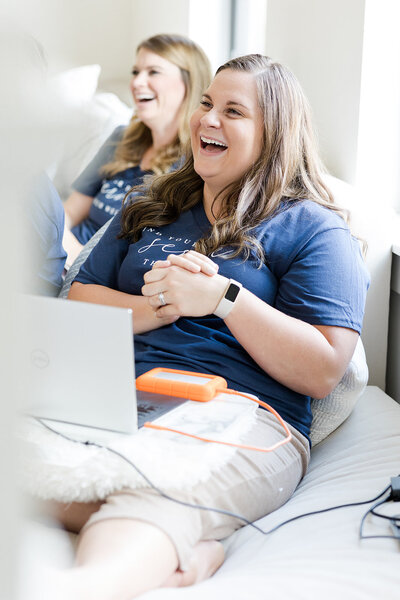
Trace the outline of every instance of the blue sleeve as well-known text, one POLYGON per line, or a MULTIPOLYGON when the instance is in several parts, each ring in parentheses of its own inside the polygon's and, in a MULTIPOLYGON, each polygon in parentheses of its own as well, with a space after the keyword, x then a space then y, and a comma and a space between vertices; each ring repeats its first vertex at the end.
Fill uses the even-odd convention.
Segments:
POLYGON ((113 160, 117 144, 122 138, 125 130, 125 126, 118 126, 106 141, 89 164, 73 183, 72 188, 77 191, 88 196, 95 197, 101 188, 104 177, 101 173, 100 170, 104 165, 113 160))
POLYGON ((34 266, 31 278, 36 281, 32 291, 40 294, 56 296, 62 284, 62 275, 67 254, 62 245, 64 226, 64 209, 60 198, 53 184, 46 174, 42 174, 35 179, 28 209, 32 231, 32 237, 35 241, 34 266))
POLYGON ((289 315, 315 325, 343 326, 361 332, 367 290, 369 285, 369 276, 362 257, 359 243, 351 234, 347 227, 333 227, 316 233, 301 247, 285 273, 282 274, 275 304, 276 308, 289 315))
POLYGON ((86 284, 95 284, 104 286, 118 290, 118 278, 121 265, 128 251, 129 243, 126 239, 118 239, 117 237, 121 229, 120 223, 121 217, 121 210, 112 220, 109 226, 82 266, 74 281, 77 281, 86 284))

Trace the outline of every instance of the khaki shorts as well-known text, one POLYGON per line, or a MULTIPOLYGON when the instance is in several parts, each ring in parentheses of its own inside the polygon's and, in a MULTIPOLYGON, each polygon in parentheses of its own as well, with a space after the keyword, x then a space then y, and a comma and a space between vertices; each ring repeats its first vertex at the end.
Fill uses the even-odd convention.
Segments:
MULTIPOLYGON (((208 481, 200 483, 189 490, 163 489, 165 493, 183 502, 229 511, 245 517, 249 521, 257 520, 281 506, 290 498, 307 469, 310 453, 308 440, 294 428, 289 426, 293 437, 291 441, 272 452, 266 453, 248 450, 238 450, 225 465, 215 472, 211 472, 208 481)), ((102 506, 89 520, 84 529, 97 522, 108 519, 124 518, 148 522, 158 527, 167 534, 175 546, 179 561, 179 569, 187 570, 193 547, 201 540, 218 539, 225 538, 244 524, 241 519, 216 512, 183 506, 165 498, 150 487, 136 490, 127 489, 110 495, 102 506)), ((257 409, 256 422, 241 442, 245 444, 259 446, 269 446, 278 441, 284 436, 281 426, 271 414, 262 409, 257 409)))

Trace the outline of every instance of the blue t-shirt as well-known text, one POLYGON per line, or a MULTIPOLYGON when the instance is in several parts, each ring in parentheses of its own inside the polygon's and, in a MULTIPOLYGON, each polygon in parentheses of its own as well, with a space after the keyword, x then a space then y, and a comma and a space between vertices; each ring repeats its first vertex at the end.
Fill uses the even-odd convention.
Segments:
POLYGON ((81 193, 94 198, 88 217, 71 230, 80 243, 84 244, 111 218, 117 214, 121 207, 123 199, 132 187, 141 183, 145 174, 151 171, 142 171, 140 166, 131 167, 110 177, 106 177, 101 173, 101 169, 104 165, 113 160, 117 144, 121 140, 125 130, 124 125, 116 128, 90 163, 73 184, 72 188, 81 193))
POLYGON ((53 184, 47 175, 43 173, 35 179, 31 189, 31 194, 28 200, 27 214, 29 219, 30 233, 30 240, 33 244, 32 261, 29 280, 26 287, 28 292, 43 295, 57 296, 62 284, 62 275, 67 255, 62 245, 64 229, 64 210, 62 202, 53 184))
MULTIPOLYGON (((334 212, 310 201, 300 201, 283 205, 279 212, 256 229, 256 234, 265 251, 265 261, 259 270, 257 258, 251 258, 245 262, 238 258, 229 259, 229 249, 218 250, 210 256, 219 266, 219 274, 236 280, 261 299, 286 314, 312 324, 339 326, 361 331, 365 300, 369 279, 357 240, 352 237, 344 221, 334 212)), ((274 407, 286 421, 308 436, 312 419, 310 397, 297 393, 274 380, 258 366, 230 332, 223 320, 213 315, 198 318, 182 317, 175 322, 156 330, 135 335, 135 359, 137 375, 159 366, 178 368, 219 375, 225 378, 231 388, 252 393, 274 407)), ((120 229, 120 214, 114 218, 110 226, 81 269, 75 280, 85 284, 99 284, 134 295, 140 295, 144 273, 150 270, 156 260, 163 259, 170 253, 180 253, 193 247, 194 243, 211 228, 201 201, 194 208, 182 213, 174 223, 160 228, 145 227, 139 241, 131 244, 125 239, 116 239, 120 229)))

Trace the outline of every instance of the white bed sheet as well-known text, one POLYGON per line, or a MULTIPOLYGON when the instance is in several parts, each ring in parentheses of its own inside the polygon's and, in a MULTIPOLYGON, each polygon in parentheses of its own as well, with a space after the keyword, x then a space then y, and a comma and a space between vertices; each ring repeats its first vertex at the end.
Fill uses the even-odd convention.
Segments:
MULTIPOLYGON (((148 600, 219 600, 227 598, 234 600, 266 599, 293 600, 339 599, 344 600, 398 600, 400 596, 400 542, 388 539, 358 541, 358 529, 361 517, 369 506, 360 506, 309 517, 289 524, 273 534, 266 537, 248 527, 241 529, 225 541, 226 561, 213 578, 196 586, 179 590, 157 590, 142 596, 148 600)), ((362 501, 377 496, 390 482, 390 477, 400 474, 400 406, 377 387, 368 386, 348 420, 336 431, 313 450, 309 471, 290 501, 279 510, 257 522, 265 530, 295 515, 343 503, 362 501)), ((389 525, 368 519, 365 534, 392 534, 389 525)), ((395 511, 400 513, 400 504, 395 511)))

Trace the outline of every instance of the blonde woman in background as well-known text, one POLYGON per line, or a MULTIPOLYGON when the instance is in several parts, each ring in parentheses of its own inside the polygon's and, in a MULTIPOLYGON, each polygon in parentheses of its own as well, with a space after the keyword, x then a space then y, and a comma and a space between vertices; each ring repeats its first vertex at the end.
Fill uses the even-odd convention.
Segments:
POLYGON ((64 204, 66 220, 63 244, 68 254, 67 266, 71 265, 86 242, 111 218, 119 211, 126 193, 134 186, 141 183, 145 174, 160 174, 168 172, 178 166, 185 153, 185 147, 189 139, 189 117, 198 104, 211 79, 210 65, 207 57, 199 46, 183 36, 160 34, 144 40, 138 47, 130 86, 136 110, 128 126, 121 126, 116 129, 84 171, 73 184, 73 192, 64 204))

